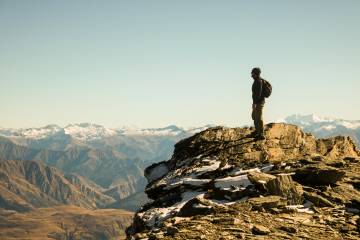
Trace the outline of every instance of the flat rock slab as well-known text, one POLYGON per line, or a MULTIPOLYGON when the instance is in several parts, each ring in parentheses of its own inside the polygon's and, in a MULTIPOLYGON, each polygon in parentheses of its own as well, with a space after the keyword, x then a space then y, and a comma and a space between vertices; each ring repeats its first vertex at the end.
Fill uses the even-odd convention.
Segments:
POLYGON ((271 232, 267 227, 260 225, 254 225, 252 229, 252 231, 254 234, 261 235, 267 235, 271 232))
POLYGON ((320 207, 334 207, 335 205, 325 198, 315 193, 309 192, 304 192, 304 197, 308 200, 312 202, 315 206, 320 207))
POLYGON ((250 182, 257 186, 263 187, 263 185, 267 183, 267 182, 271 180, 276 179, 276 177, 272 175, 266 173, 254 171, 248 173, 248 178, 250 182))
POLYGON ((306 166, 306 167, 296 170, 294 177, 294 178, 297 182, 307 185, 305 184, 314 185, 327 185, 334 184, 345 176, 345 172, 341 170, 331 167, 320 164, 318 165, 306 166))
POLYGON ((287 205, 286 204, 286 199, 284 199, 279 196, 268 196, 264 197, 258 197, 249 199, 248 201, 255 209, 257 208, 261 208, 268 209, 283 206, 287 205))

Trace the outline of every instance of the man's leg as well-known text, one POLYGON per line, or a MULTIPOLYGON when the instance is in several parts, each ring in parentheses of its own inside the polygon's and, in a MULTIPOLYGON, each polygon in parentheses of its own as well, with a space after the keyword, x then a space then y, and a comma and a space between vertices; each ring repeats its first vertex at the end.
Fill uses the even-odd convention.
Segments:
POLYGON ((259 108, 259 131, 261 136, 264 136, 264 126, 263 115, 263 111, 264 105, 260 105, 259 108))
POLYGON ((256 113, 256 108, 253 107, 252 109, 252 113, 251 116, 253 120, 255 129, 255 131, 251 133, 251 136, 254 137, 258 135, 258 123, 256 113))
POLYGON ((255 126, 256 130, 258 135, 260 136, 264 136, 263 115, 263 109, 264 105, 262 104, 257 104, 255 110, 255 115, 254 113, 255 120, 254 118, 255 126))
POLYGON ((257 129, 256 124, 257 124, 256 117, 256 110, 254 106, 253 106, 251 114, 251 118, 252 118, 254 122, 255 130, 257 129))

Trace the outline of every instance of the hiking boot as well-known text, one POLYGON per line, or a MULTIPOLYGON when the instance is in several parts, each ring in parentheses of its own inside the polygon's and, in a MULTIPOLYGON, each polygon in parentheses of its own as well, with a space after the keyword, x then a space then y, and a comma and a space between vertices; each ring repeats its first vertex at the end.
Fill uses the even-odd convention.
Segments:
POLYGON ((255 137, 256 142, 258 140, 265 140, 266 139, 264 135, 259 135, 255 137))
POLYGON ((259 136, 259 134, 255 131, 251 132, 251 133, 246 136, 250 138, 255 138, 259 136))

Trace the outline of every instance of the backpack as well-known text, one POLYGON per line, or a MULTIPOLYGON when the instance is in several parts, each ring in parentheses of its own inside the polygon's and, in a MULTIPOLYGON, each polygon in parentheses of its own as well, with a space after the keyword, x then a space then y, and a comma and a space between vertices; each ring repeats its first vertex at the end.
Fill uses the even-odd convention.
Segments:
POLYGON ((272 86, 269 82, 264 79, 263 80, 262 95, 266 98, 270 97, 270 96, 272 92, 272 86))

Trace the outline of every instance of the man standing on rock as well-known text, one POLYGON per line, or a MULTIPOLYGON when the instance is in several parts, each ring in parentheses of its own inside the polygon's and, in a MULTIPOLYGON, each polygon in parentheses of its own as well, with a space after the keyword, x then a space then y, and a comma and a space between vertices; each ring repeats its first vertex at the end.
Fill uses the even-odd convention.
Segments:
POLYGON ((263 140, 265 139, 264 132, 263 113, 263 109, 265 102, 265 97, 263 93, 264 85, 264 81, 260 76, 261 72, 260 68, 253 68, 251 72, 252 77, 254 80, 252 87, 252 97, 253 101, 252 108, 252 118, 254 121, 255 128, 255 132, 252 134, 255 138, 257 140, 263 140))

